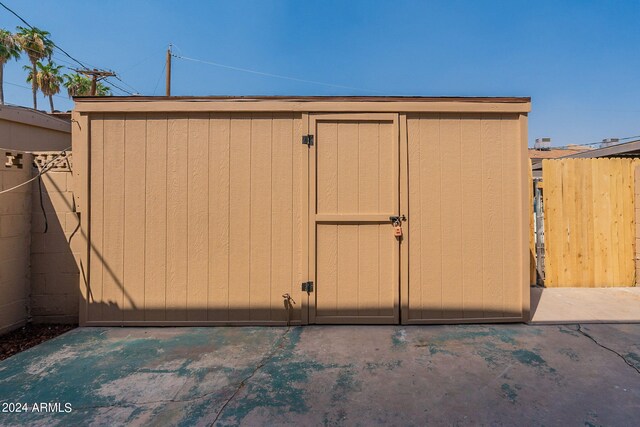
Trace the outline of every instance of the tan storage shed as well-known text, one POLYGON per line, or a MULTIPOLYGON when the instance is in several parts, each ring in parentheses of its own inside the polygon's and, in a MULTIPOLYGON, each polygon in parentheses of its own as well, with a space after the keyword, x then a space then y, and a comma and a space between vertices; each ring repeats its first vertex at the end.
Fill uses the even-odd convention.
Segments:
POLYGON ((396 324, 527 321, 529 314, 529 278, 527 196, 527 113, 531 110, 528 98, 339 97, 77 98, 72 135, 78 208, 87 250, 82 256, 80 323, 86 325, 185 325, 248 324, 265 325, 343 323, 396 324), (390 217, 399 217, 402 236, 398 238, 390 217))

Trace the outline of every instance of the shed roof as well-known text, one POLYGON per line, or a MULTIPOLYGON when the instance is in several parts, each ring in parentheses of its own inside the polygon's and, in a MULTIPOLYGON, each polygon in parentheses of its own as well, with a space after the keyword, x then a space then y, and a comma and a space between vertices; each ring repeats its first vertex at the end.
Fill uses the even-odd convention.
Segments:
POLYGON ((124 96, 110 96, 108 97, 75 97, 77 112, 173 112, 242 111, 354 112, 358 111, 365 112, 483 112, 508 113, 526 113, 530 111, 530 97, 437 97, 397 96, 178 96, 174 97, 124 96))

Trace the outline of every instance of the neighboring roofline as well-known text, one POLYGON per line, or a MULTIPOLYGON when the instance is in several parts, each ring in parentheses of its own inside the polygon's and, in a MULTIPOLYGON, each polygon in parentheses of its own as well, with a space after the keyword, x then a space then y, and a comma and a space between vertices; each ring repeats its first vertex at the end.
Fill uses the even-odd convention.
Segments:
MULTIPOLYGON (((636 151, 640 152, 640 140, 635 140, 629 142, 617 144, 611 146, 589 150, 560 157, 553 159, 540 159, 543 160, 555 160, 571 158, 594 158, 618 156, 623 155, 627 153, 636 151)), ((533 165, 532 170, 542 169, 542 162, 533 165)), ((638 157, 640 157, 639 153, 638 157)))
POLYGON ((70 122, 49 115, 40 111, 25 107, 5 105, 0 105, 0 120, 8 121, 30 126, 38 127, 66 133, 71 133, 71 126, 70 122))
POLYGON ((640 151, 640 140, 629 141, 629 142, 612 145, 608 147, 604 147, 586 151, 561 157, 562 158, 588 158, 603 157, 614 156, 626 153, 632 151, 640 151))
POLYGON ((171 112, 244 111, 351 112, 483 112, 506 113, 529 113, 531 99, 527 97, 413 97, 383 96, 244 96, 233 97, 228 96, 188 97, 110 96, 106 97, 75 97, 76 112, 171 112))

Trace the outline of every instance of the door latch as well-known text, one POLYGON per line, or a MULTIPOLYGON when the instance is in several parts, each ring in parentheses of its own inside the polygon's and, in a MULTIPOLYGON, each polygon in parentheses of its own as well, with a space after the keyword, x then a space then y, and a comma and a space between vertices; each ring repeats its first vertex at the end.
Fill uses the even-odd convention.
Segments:
POLYGON ((402 229, 401 224, 402 221, 406 221, 406 217, 403 215, 401 216, 390 216, 389 219, 391 222, 393 226, 394 230, 394 236, 397 237, 402 237, 403 233, 402 229))
POLYGON ((303 282, 302 285, 302 289, 300 289, 304 292, 310 293, 313 292, 313 282, 311 281, 307 281, 309 282, 303 282))

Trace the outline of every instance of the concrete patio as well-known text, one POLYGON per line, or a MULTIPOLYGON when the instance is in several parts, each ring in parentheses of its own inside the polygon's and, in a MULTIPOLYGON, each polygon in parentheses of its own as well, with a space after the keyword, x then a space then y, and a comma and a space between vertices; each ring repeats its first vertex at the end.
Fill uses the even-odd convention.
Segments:
POLYGON ((550 288, 532 287, 531 292, 531 324, 605 323, 640 323, 640 287, 579 288, 550 288))
POLYGON ((27 403, 30 412, 34 403, 58 402, 63 410, 67 402, 73 409, 68 413, 0 413, 1 425, 158 425, 408 425, 440 424, 467 425, 627 425, 640 418, 640 325, 509 325, 401 327, 358 327, 352 326, 272 328, 79 328, 0 363, 0 402, 27 403))

